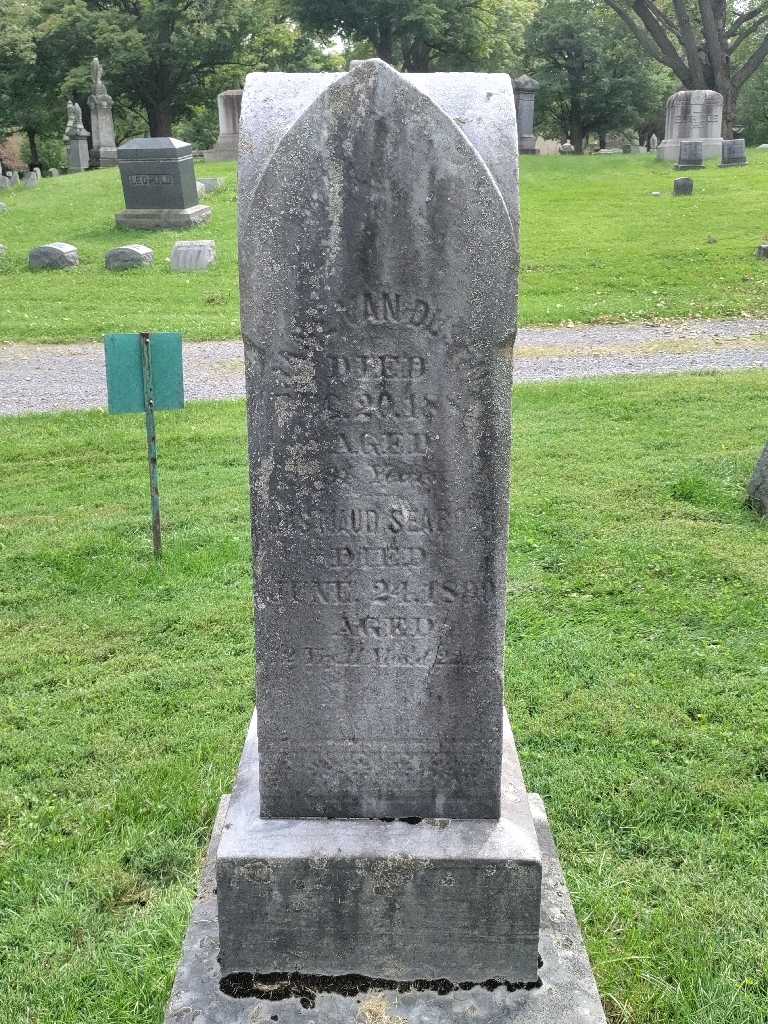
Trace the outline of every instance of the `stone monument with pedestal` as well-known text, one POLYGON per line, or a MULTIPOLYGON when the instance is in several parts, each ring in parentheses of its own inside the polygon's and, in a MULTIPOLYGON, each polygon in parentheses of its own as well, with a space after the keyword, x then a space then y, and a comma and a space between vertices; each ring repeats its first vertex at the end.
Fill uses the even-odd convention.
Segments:
POLYGON ((76 173, 87 170, 90 164, 88 141, 90 134, 84 127, 82 119, 82 112, 79 104, 68 100, 67 107, 68 117, 64 135, 64 140, 67 145, 68 165, 68 173, 76 173))
POLYGON ((115 216, 119 227, 146 229, 185 228, 208 222, 211 216, 211 208, 198 202, 198 194, 191 145, 180 140, 168 137, 132 139, 120 146, 117 152, 126 208, 115 216))
POLYGON ((513 80, 518 136, 518 150, 520 154, 534 155, 538 154, 534 124, 535 97, 539 87, 539 82, 527 75, 523 75, 513 80))
POLYGON ((657 159, 680 163, 680 142, 685 141, 701 142, 703 159, 721 156, 723 98, 721 94, 711 90, 682 90, 669 97, 666 106, 665 136, 656 149, 657 159))
POLYGON ((517 136, 511 80, 503 74, 399 74, 377 59, 340 74, 253 74, 245 85, 239 174, 239 250, 242 330, 245 342, 259 697, 232 795, 222 805, 166 1018, 168 1024, 239 1024, 261 1020, 333 1022, 379 1020, 605 1024, 602 1009, 541 805, 525 788, 503 699, 512 348, 516 327, 518 244, 517 136))
POLYGON ((94 167, 108 167, 117 165, 117 153, 112 112, 113 100, 108 94, 103 79, 103 69, 97 56, 92 62, 93 93, 87 98, 91 114, 91 128, 92 162, 94 167))
POLYGON ((227 90, 217 95, 217 102, 219 126, 219 135, 213 148, 204 152, 204 159, 208 162, 236 160, 238 155, 239 127, 243 94, 243 90, 227 90))

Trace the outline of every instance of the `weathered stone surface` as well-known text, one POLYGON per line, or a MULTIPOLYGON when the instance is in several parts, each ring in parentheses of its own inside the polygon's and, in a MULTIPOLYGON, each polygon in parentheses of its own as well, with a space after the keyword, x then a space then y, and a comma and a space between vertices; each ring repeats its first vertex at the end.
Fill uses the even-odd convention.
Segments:
POLYGON ((196 240, 194 241, 182 241, 176 242, 171 252, 170 267, 171 271, 206 271, 215 261, 216 253, 215 240, 196 240))
POLYGON ((67 113, 68 117, 64 135, 64 140, 67 145, 69 173, 78 173, 87 169, 90 165, 90 159, 87 141, 91 134, 83 127, 82 112, 78 103, 74 103, 70 100, 67 104, 67 113))
POLYGON ((679 161, 675 165, 676 169, 698 169, 703 167, 703 156, 702 143, 699 141, 681 140, 679 144, 679 161))
POLYGON ((768 444, 762 452, 748 486, 748 500, 751 506, 762 516, 768 516, 768 444))
POLYGON ((379 61, 365 62, 326 88, 284 136, 258 181, 242 168, 240 257, 243 330, 246 344, 259 677, 262 814, 266 817, 498 817, 503 714, 501 701, 509 451, 510 348, 516 319, 516 199, 507 202, 464 134, 424 93, 379 61))
POLYGON ((217 851, 227 811, 227 797, 222 800, 213 830, 210 846, 164 1024, 253 1024, 277 1016, 280 1024, 305 1024, 309 1019, 319 1024, 370 1024, 405 1020, 412 1024, 506 1024, 605 1024, 605 1016, 541 800, 533 794, 529 798, 543 860, 543 878, 539 949, 542 960, 538 986, 509 989, 503 985, 490 990, 480 985, 442 995, 428 989, 405 991, 374 985, 349 995, 312 990, 272 1002, 256 996, 232 998, 221 991, 218 957, 218 913, 215 870, 217 851))
POLYGON ((720 167, 739 166, 743 166, 747 164, 746 149, 746 143, 744 138, 737 139, 723 140, 720 167))
POLYGON ((703 160, 720 155, 722 140, 722 124, 723 98, 721 94, 711 90, 680 90, 668 98, 666 109, 665 139, 656 147, 657 158, 681 164, 681 142, 692 141, 701 143, 703 160))
POLYGON ((761 243, 758 247, 756 251, 756 256, 759 258, 768 259, 768 243, 761 243))
POLYGON ((650 151, 655 152, 658 147, 659 142, 656 134, 652 133, 650 137, 648 147, 650 151))
POLYGON ((35 172, 31 171, 25 175, 24 179, 24 183, 25 187, 30 188, 35 188, 39 186, 39 182, 40 180, 38 176, 35 172))
POLYGON ((458 983, 496 978, 517 982, 534 982, 537 976, 541 870, 540 852, 509 725, 505 723, 501 816, 497 819, 427 819, 415 824, 368 820, 272 819, 259 816, 259 763, 256 720, 254 716, 231 800, 217 861, 221 969, 223 976, 255 970, 327 975, 343 973, 408 980, 448 978, 458 983))
POLYGON ((106 270, 119 271, 150 265, 154 260, 154 253, 152 249, 140 244, 130 244, 112 249, 106 254, 105 261, 106 270))
POLYGON ((48 176, 51 177, 57 177, 61 174, 60 173, 59 169, 55 168, 50 168, 48 172, 48 176))
POLYGON ((9 178, 4 175, 0 175, 0 190, 7 189, 11 188, 11 183, 9 178))
POLYGON ((195 205, 197 201, 197 192, 191 145, 180 140, 168 137, 154 138, 136 138, 121 145, 117 151, 126 205, 126 209, 184 209, 195 205))
POLYGON ((693 179, 686 177, 683 177, 674 179, 673 186, 673 196, 688 196, 693 194, 694 186, 693 179))
POLYGON ((12 171, 9 176, 9 179, 11 187, 14 187, 18 185, 20 180, 19 175, 17 171, 12 171))
POLYGON ((31 270, 73 269, 79 265, 79 254, 76 247, 68 243, 56 242, 35 248, 29 253, 28 262, 31 270))

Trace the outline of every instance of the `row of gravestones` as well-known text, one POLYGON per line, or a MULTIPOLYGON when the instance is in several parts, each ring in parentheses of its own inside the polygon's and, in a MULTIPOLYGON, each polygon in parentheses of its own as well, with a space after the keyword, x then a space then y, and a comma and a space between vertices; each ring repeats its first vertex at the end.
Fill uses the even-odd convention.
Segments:
MULTIPOLYGON (((170 270, 175 271, 205 271, 215 263, 216 249, 214 240, 176 241, 170 256, 170 270)), ((54 242, 34 248, 28 255, 29 270, 71 270, 80 265, 79 251, 75 246, 65 242, 54 242)), ((144 244, 129 244, 112 249, 105 255, 105 268, 111 271, 119 271, 148 266, 154 263, 154 250, 144 244)), ((7 248, 0 244, 0 258, 6 254, 7 248)))
MULTIPOLYGON (((13 188, 22 184, 27 187, 36 187, 40 182, 42 175, 41 171, 37 167, 21 174, 15 170, 3 173, 0 164, 0 190, 13 188)), ((51 175, 55 176, 52 170, 51 175)))

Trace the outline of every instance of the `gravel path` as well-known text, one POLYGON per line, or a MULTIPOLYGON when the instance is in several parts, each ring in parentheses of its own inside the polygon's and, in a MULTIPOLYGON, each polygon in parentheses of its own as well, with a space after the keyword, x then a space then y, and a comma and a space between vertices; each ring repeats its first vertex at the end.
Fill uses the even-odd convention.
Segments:
MULTIPOLYGON (((688 321, 671 324, 598 325, 550 328, 527 328, 520 331, 516 348, 515 375, 516 381, 538 381, 615 375, 768 368, 768 320, 744 319, 721 321, 688 321)), ((105 407, 106 399, 103 348, 97 343, 67 345, 0 344, 0 415, 105 407)), ((244 394, 241 342, 192 342, 184 345, 185 392, 188 400, 237 398, 244 394)))

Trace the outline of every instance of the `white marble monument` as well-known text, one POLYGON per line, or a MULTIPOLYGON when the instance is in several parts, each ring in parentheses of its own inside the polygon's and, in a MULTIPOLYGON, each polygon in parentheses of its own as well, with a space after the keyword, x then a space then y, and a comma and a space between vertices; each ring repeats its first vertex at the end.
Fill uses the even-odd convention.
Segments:
POLYGON ((722 122, 723 98, 721 94, 711 90, 682 90, 669 97, 666 106, 665 138, 657 147, 657 159, 679 163, 681 141, 701 142, 703 159, 720 157, 722 144, 722 122))

